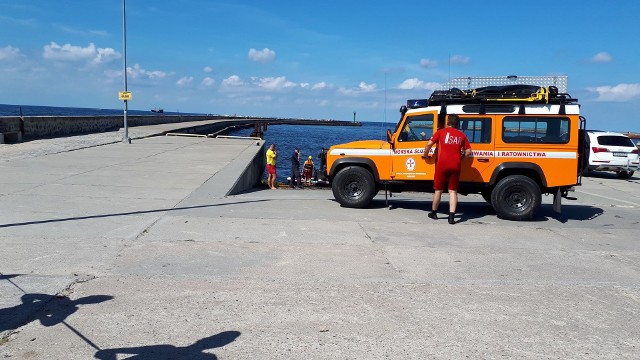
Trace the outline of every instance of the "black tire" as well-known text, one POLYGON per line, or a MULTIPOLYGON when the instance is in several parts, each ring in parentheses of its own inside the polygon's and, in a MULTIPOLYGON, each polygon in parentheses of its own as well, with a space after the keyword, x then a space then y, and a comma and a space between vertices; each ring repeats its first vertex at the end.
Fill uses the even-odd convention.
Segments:
POLYGON ((620 179, 628 179, 632 177, 634 173, 634 171, 630 171, 620 170, 621 171, 617 171, 616 174, 620 179))
POLYGON ((511 175, 500 180, 492 192, 491 197, 491 203, 498 216, 505 219, 518 221, 531 219, 534 215, 541 203, 541 191, 537 183, 527 176, 519 175, 511 175))
POLYGON ((335 198, 342 206, 352 208, 363 208, 370 204, 371 201, 376 194, 376 188, 374 178, 370 171, 360 166, 349 166, 339 171, 334 178, 332 184, 332 190, 335 198))

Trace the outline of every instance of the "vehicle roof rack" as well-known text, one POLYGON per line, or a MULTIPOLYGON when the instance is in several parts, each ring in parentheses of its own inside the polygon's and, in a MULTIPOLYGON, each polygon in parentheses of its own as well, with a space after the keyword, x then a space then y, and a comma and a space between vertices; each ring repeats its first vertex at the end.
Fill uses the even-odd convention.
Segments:
POLYGON ((407 108, 415 108, 428 106, 454 104, 483 104, 490 103, 517 104, 538 103, 563 105, 577 103, 577 99, 566 93, 566 76, 518 77, 514 75, 503 77, 483 77, 477 78, 469 77, 452 79, 447 85, 452 87, 434 91, 428 99, 407 100, 407 108), (450 85, 466 85, 466 90, 450 85), (471 87, 475 85, 484 85, 477 87, 471 87), (523 83, 525 80, 532 83, 523 83))
POLYGON ((440 88, 437 90, 445 90, 453 88, 466 89, 473 89, 482 87, 497 86, 520 85, 535 85, 541 87, 546 87, 553 86, 557 88, 559 93, 567 93, 567 83, 568 77, 564 75, 540 76, 524 76, 510 75, 508 76, 471 77, 464 77, 454 78, 450 80, 440 88))

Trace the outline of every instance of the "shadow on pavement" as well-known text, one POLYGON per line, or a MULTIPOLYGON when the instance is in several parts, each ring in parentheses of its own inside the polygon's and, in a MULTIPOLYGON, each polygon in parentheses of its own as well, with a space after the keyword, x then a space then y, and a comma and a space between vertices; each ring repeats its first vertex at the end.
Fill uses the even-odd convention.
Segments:
MULTIPOLYGON (((204 353, 205 350, 222 347, 234 341, 240 336, 240 332, 234 331, 226 331, 200 340, 186 347, 181 347, 170 345, 158 345, 124 348, 102 349, 65 321, 70 316, 78 310, 80 305, 96 304, 114 299, 114 296, 102 295, 94 295, 72 300, 65 296, 34 293, 26 293, 21 298, 22 303, 13 307, 0 309, 0 332, 16 330, 20 327, 37 320, 45 327, 50 327, 60 324, 64 325, 97 351, 94 358, 113 360, 119 359, 124 355, 133 355, 127 359, 147 359, 151 360, 174 359, 218 359, 214 354, 204 353)), ((2 279, 6 280, 19 275, 2 275, 2 279)))
POLYGON ((33 225, 52 223, 83 220, 92 219, 113 217, 145 214, 162 212, 166 212, 192 209, 213 207, 222 206, 226 206, 238 204, 270 201, 272 200, 265 199, 261 200, 242 201, 233 203, 215 204, 191 206, 148 210, 136 211, 119 213, 107 214, 92 215, 77 217, 73 217, 58 219, 41 220, 6 224, 0 224, 0 228, 33 225))
POLYGON ((62 323, 71 315, 79 309, 79 305, 96 304, 113 299, 113 296, 103 295, 94 295, 72 300, 65 296, 54 295, 35 293, 26 293, 21 298, 22 303, 13 307, 0 309, 0 332, 8 330, 14 330, 33 321, 38 320, 43 326, 48 327, 62 323))
POLYGON ((0 280, 7 280, 16 277, 21 276, 21 274, 0 274, 0 280))
POLYGON ((602 171, 591 171, 587 174, 584 174, 583 177, 593 178, 608 179, 614 179, 620 181, 640 180, 640 177, 636 172, 631 178, 627 179, 620 179, 614 172, 602 171))
POLYGON ((204 351, 209 349, 220 348, 234 341, 239 337, 241 333, 237 331, 226 331, 200 340, 188 346, 181 347, 170 345, 155 345, 124 348, 118 348, 99 350, 93 357, 103 360, 115 360, 123 357, 121 355, 135 355, 126 358, 128 359, 145 360, 193 359, 196 360, 207 360, 217 359, 216 354, 205 353, 204 351))
MULTIPOLYGON (((542 222, 554 219, 562 223, 569 221, 585 221, 592 220, 604 214, 604 210, 600 208, 586 205, 582 205, 562 204, 562 214, 555 213, 551 204, 543 204, 540 208, 537 213, 529 222, 542 222)), ((459 223, 469 222, 489 216, 499 218, 491 205, 483 202, 465 202, 463 197, 461 202, 460 198, 456 215, 456 222, 459 223)), ((429 212, 431 208, 431 200, 427 201, 403 200, 389 200, 389 208, 392 210, 396 208, 429 212)), ((439 219, 446 219, 446 215, 448 210, 448 203, 444 198, 440 205, 439 219)), ((385 201, 378 199, 374 199, 369 208, 380 209, 387 208, 385 201)))

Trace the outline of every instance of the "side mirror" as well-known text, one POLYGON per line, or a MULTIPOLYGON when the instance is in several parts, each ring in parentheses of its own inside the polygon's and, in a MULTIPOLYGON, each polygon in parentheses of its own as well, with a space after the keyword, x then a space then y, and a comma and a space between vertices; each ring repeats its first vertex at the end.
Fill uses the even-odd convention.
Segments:
POLYGON ((387 142, 389 142, 390 143, 393 150, 395 150, 395 145, 393 141, 393 136, 390 129, 387 129, 387 142))

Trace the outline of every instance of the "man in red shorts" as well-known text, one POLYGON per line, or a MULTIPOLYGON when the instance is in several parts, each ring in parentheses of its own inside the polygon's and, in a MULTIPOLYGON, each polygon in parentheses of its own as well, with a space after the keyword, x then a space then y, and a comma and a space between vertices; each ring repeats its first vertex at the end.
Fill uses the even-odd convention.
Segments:
POLYGON ((266 158, 267 166, 266 164, 268 175, 268 186, 272 189, 277 189, 275 186, 275 182, 277 177, 276 166, 277 153, 276 152, 275 144, 271 144, 269 148, 266 153, 266 158))
POLYGON ((457 115, 449 115, 446 127, 437 131, 428 142, 425 149, 425 156, 430 157, 429 152, 434 144, 437 144, 437 155, 434 179, 434 188, 435 192, 432 205, 432 210, 427 216, 432 219, 437 219, 437 213, 445 183, 448 183, 449 201, 449 213, 448 220, 449 224, 455 224, 454 216, 456 211, 457 203, 457 193, 461 164, 461 160, 465 157, 471 155, 471 150, 469 142, 465 134, 458 130, 459 118, 457 115))

